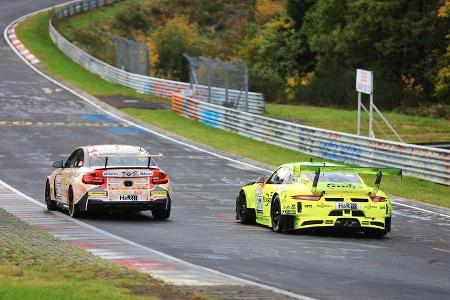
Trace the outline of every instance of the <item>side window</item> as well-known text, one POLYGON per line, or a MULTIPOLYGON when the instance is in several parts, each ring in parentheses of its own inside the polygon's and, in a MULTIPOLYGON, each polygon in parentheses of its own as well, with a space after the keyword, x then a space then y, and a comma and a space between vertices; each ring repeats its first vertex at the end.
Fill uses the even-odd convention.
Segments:
POLYGON ((83 161, 84 155, 83 151, 82 149, 78 149, 72 153, 66 162, 65 167, 66 168, 72 168, 77 167, 80 160, 83 161))
POLYGON ((288 169, 288 172, 286 176, 283 181, 283 184, 291 184, 296 182, 294 181, 296 181, 294 176, 292 170, 288 169))
POLYGON ((84 151, 81 149, 80 149, 76 151, 78 152, 78 153, 75 160, 75 167, 82 167, 84 164, 84 151))
POLYGON ((282 184, 287 176, 290 170, 286 167, 283 167, 274 172, 267 182, 270 184, 282 184))

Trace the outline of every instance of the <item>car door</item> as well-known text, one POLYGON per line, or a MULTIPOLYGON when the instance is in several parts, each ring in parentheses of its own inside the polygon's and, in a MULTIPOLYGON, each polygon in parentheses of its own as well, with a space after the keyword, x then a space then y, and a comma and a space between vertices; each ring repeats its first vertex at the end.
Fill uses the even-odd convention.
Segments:
MULTIPOLYGON (((70 178, 74 176, 74 173, 77 162, 77 159, 79 159, 80 153, 83 154, 83 150, 81 149, 77 149, 70 155, 66 162, 64 167, 60 172, 60 177, 58 178, 60 182, 60 191, 61 195, 60 198, 60 202, 68 204, 68 189, 70 185, 70 178)), ((55 190, 57 190, 57 180, 55 176, 55 190)))
MULTIPOLYGON (((284 184, 290 173, 290 169, 287 167, 281 167, 274 172, 269 178, 266 182, 263 187, 262 198, 262 202, 260 206, 258 212, 258 206, 256 211, 262 216, 266 217, 270 217, 270 212, 272 199, 274 194, 281 189, 283 184, 284 184)), ((258 200, 256 204, 258 204, 258 200)))

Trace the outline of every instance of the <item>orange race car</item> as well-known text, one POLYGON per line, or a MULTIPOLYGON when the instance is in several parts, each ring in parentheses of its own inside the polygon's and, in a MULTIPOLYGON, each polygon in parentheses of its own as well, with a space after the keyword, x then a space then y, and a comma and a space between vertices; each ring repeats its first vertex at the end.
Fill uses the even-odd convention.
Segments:
POLYGON ((58 207, 68 207, 70 216, 75 218, 86 212, 97 210, 116 211, 140 211, 151 210, 155 219, 169 219, 171 208, 171 200, 170 195, 171 189, 168 175, 158 167, 153 158, 162 158, 162 154, 151 155, 141 147, 125 145, 96 145, 81 147, 75 150, 66 161, 55 161, 52 166, 57 169, 47 177, 45 192, 45 200, 48 210, 54 210, 58 207))

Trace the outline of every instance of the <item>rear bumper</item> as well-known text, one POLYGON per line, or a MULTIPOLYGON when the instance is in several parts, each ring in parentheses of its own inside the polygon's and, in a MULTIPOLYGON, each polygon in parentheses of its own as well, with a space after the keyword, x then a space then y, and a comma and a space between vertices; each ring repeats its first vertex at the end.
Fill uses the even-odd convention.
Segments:
MULTIPOLYGON (((158 210, 162 210, 166 208, 167 204, 167 198, 163 199, 158 199, 154 201, 105 201, 98 199, 88 199, 84 207, 84 211, 141 211, 157 209, 158 210)), ((82 211, 83 209, 80 207, 82 211)))
POLYGON ((168 204, 168 198, 159 198, 154 200, 148 201, 110 201, 106 199, 88 197, 86 194, 77 204, 80 211, 84 212, 91 211, 140 211, 151 210, 155 209, 160 210, 166 209, 168 204))
POLYGON ((388 216, 384 217, 374 218, 356 217, 348 216, 350 217, 328 217, 324 218, 316 217, 310 217, 306 218, 298 217, 293 217, 293 229, 311 228, 330 227, 336 228, 356 231, 375 230, 383 230, 390 233, 391 227, 391 217, 388 216))

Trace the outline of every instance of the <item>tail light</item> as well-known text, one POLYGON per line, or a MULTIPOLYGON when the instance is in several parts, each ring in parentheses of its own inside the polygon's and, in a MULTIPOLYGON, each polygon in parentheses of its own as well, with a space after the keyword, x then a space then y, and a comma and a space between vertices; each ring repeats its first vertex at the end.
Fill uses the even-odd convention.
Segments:
POLYGON ((161 171, 158 173, 155 172, 154 176, 151 177, 151 182, 154 184, 164 184, 168 183, 169 179, 168 175, 165 173, 161 171))
POLYGON ((371 196, 372 201, 375 202, 385 202, 385 197, 379 196, 371 196))
POLYGON ((86 184, 90 184, 101 185, 104 183, 105 179, 105 178, 103 175, 103 170, 85 174, 82 178, 82 182, 86 184))
POLYGON ((321 199, 321 195, 295 195, 290 197, 297 200, 302 200, 317 201, 321 199))

